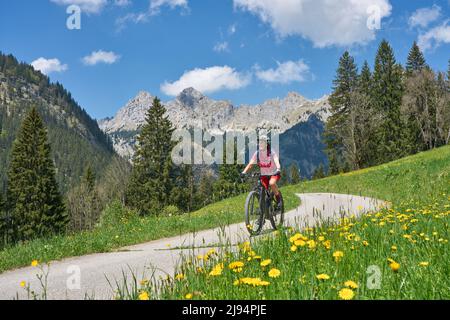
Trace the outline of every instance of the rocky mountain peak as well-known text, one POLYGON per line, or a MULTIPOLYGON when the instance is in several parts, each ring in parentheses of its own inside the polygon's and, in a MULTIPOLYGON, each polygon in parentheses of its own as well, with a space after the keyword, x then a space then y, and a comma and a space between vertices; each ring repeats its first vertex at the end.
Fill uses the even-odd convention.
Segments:
POLYGON ((176 99, 182 104, 191 108, 193 108, 197 105, 203 100, 207 99, 209 99, 200 92, 194 88, 190 87, 185 89, 178 95, 176 99))

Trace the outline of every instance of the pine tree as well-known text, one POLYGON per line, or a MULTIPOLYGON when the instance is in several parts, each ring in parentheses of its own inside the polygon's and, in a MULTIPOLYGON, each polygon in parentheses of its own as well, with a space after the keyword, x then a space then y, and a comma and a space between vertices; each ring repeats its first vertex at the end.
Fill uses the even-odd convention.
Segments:
POLYGON ((281 170, 281 177, 278 183, 279 186, 285 186, 290 184, 290 176, 288 171, 284 166, 281 170))
POLYGON ((51 156, 50 146, 47 140, 47 132, 37 109, 33 107, 24 120, 13 147, 10 166, 8 173, 7 196, 8 206, 13 218, 13 223, 18 240, 25 240, 64 232, 68 221, 68 217, 59 192, 55 177, 55 168, 51 156))
POLYGON ((358 167, 368 167, 374 164, 376 145, 376 140, 374 140, 376 125, 378 121, 378 115, 371 102, 372 86, 372 74, 368 62, 365 60, 358 79, 358 84, 357 91, 354 96, 358 107, 356 129, 357 144, 359 164, 358 167))
POLYGON ((147 111, 146 120, 138 139, 137 149, 133 158, 133 167, 126 194, 126 203, 131 207, 136 209, 142 214, 158 214, 165 206, 169 205, 174 179, 172 175, 173 171, 173 165, 171 157, 171 152, 175 145, 172 139, 172 134, 174 130, 171 122, 165 114, 166 110, 161 104, 159 99, 155 97, 152 107, 147 111))
POLYGON ((349 139, 352 139, 352 133, 350 130, 349 122, 353 119, 351 117, 354 107, 352 94, 356 89, 358 82, 358 71, 353 57, 346 51, 340 59, 335 80, 333 82, 333 92, 330 97, 331 115, 328 120, 325 128, 324 139, 327 146, 327 152, 330 162, 333 174, 338 172, 345 164, 348 161, 349 139))
POLYGON ((408 74, 413 74, 411 73, 417 72, 427 67, 427 65, 424 56, 416 42, 414 41, 413 45, 408 55, 406 66, 406 70, 408 74))
POLYGON ((195 203, 196 203, 198 208, 204 207, 205 206, 213 202, 213 196, 214 178, 211 172, 204 172, 206 173, 202 173, 200 179, 198 187, 196 191, 195 203))
MULTIPOLYGON (((215 198, 218 200, 221 200, 241 193, 247 189, 246 183, 242 181, 240 175, 246 166, 237 163, 238 157, 237 143, 234 143, 234 155, 233 164, 227 164, 226 157, 226 152, 224 152, 223 159, 223 164, 219 165, 219 179, 216 181, 214 189, 215 198)), ((225 136, 224 143, 224 150, 226 150, 226 145, 225 143, 227 140, 225 136)))
POLYGON ((375 109, 381 116, 377 130, 376 139, 377 150, 376 151, 377 158, 375 163, 382 163, 398 159, 404 155, 404 133, 402 130, 402 123, 400 115, 400 107, 402 100, 403 91, 402 82, 402 67, 397 64, 392 48, 386 40, 383 40, 379 46, 375 61, 375 65, 373 77, 372 96, 372 103, 375 109))
POLYGON ((96 177, 92 167, 89 165, 86 170, 83 178, 83 182, 85 183, 89 192, 93 192, 95 188, 96 182, 96 177))
POLYGON ((315 170, 312 177, 313 180, 321 179, 325 177, 326 177, 325 169, 323 164, 320 164, 315 170))
POLYGON ((297 184, 301 182, 300 170, 299 169, 296 163, 295 162, 291 164, 290 168, 290 172, 291 184, 297 184))
POLYGON ((80 185, 70 190, 67 196, 67 201, 70 218, 70 222, 69 226, 71 231, 83 231, 92 229, 99 221, 102 209, 103 209, 99 194, 95 173, 91 166, 88 166, 81 180, 80 185))

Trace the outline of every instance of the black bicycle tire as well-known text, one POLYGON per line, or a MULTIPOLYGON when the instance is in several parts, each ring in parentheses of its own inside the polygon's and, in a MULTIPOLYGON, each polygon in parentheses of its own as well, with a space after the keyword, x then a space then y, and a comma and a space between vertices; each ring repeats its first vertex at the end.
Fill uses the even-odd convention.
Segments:
MULTIPOLYGON (((276 230, 283 226, 284 222, 284 200, 281 192, 280 191, 281 203, 281 212, 279 213, 280 219, 280 221, 277 226, 277 224, 271 211, 270 215, 270 221, 273 229, 276 230)), ((273 211, 273 208, 272 209, 273 211)))
POLYGON ((246 227, 250 235, 257 235, 261 232, 263 225, 262 218, 263 220, 263 216, 260 209, 260 213, 259 218, 258 229, 257 230, 253 230, 248 227, 250 224, 250 217, 249 208, 250 202, 253 196, 257 197, 258 202, 260 207, 261 206, 260 199, 259 195, 257 191, 251 191, 248 195, 246 200, 245 207, 245 219, 246 227))

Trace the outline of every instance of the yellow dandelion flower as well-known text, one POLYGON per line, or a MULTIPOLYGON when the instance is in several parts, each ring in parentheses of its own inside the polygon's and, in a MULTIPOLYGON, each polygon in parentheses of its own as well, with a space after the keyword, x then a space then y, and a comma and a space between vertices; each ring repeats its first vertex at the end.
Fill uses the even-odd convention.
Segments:
POLYGON ((316 242, 314 240, 310 240, 307 242, 309 249, 314 249, 316 246, 316 242))
POLYGON ((229 269, 233 270, 236 269, 244 267, 244 263, 240 261, 236 261, 229 264, 229 269))
POLYGON ((184 274, 180 273, 182 274, 177 274, 175 277, 176 280, 184 280, 186 278, 184 274))
POLYGON ((398 271, 400 268, 400 264, 394 261, 393 261, 389 264, 389 268, 390 267, 392 271, 397 272, 398 272, 398 271))
POLYGON ((326 280, 330 279, 330 276, 326 274, 320 274, 316 275, 316 278, 319 280, 326 280))
POLYGON ((141 300, 150 300, 149 294, 145 291, 143 291, 139 294, 138 299, 141 300))
POLYGON ((352 290, 348 288, 344 288, 339 291, 339 297, 343 300, 350 300, 354 298, 354 294, 353 290, 352 290))
POLYGON ((189 293, 185 295, 185 299, 189 300, 193 298, 193 294, 191 293, 189 293))
POLYGON ((296 245, 292 245, 290 249, 292 252, 298 251, 297 250, 298 247, 296 245))
POLYGON ((397 246, 393 245, 392 247, 391 245, 391 250, 393 251, 397 251, 397 246))
POLYGON ((327 240, 323 242, 324 247, 328 250, 331 248, 331 241, 329 240, 327 240))
POLYGON ((303 247, 307 244, 306 243, 304 240, 300 239, 295 241, 294 240, 294 245, 298 247, 298 246, 303 247))
POLYGON ((38 260, 34 260, 31 262, 31 266, 34 267, 38 266, 39 264, 38 260))
POLYGON ((279 269, 273 268, 269 271, 269 274, 268 272, 269 277, 274 278, 276 278, 280 276, 281 272, 279 269))
POLYGON ((259 264, 263 267, 268 266, 270 263, 271 265, 272 260, 270 259, 266 259, 264 260, 259 264))
POLYGON ((335 251, 333 254, 333 256, 336 262, 339 262, 341 260, 344 255, 345 254, 341 251, 335 251))
POLYGON ((146 279, 144 279, 140 281, 140 285, 143 286, 145 286, 150 282, 146 279))
POLYGON ((25 281, 21 281, 20 283, 20 287, 24 288, 26 286, 26 282, 25 281))
POLYGON ((351 280, 349 280, 345 282, 344 285, 349 288, 353 289, 357 289, 358 288, 358 284, 355 282, 351 280))
POLYGON ((365 240, 361 243, 365 246, 368 246, 369 245, 368 241, 365 241, 365 240))
POLYGON ((222 274, 223 268, 223 264, 217 264, 212 270, 209 274, 211 276, 220 276, 222 274))

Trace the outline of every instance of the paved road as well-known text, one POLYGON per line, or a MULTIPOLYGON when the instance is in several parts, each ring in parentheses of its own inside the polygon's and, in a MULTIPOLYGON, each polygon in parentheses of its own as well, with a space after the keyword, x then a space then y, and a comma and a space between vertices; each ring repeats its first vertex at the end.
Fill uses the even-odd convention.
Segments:
MULTIPOLYGON (((187 234, 175 237, 162 239, 121 249, 111 253, 104 253, 66 259, 51 263, 48 281, 48 299, 83 299, 87 297, 98 299, 111 299, 113 295, 113 290, 108 283, 107 278, 112 281, 123 279, 122 272, 131 270, 138 275, 139 279, 148 278, 153 274, 158 277, 167 273, 173 275, 176 266, 183 257, 194 254, 202 254, 211 249, 204 246, 213 246, 225 239, 233 244, 248 240, 248 234, 243 223, 239 223, 220 228, 202 231, 195 234, 187 234), (78 271, 80 275, 80 289, 72 287, 76 282, 78 271)), ((286 221, 288 225, 301 227, 313 226, 319 222, 330 219, 336 219, 344 215, 359 215, 386 205, 383 201, 364 197, 335 194, 313 193, 315 194, 298 194, 301 200, 301 204, 298 208, 286 213, 286 221)), ((24 291, 19 285, 22 280, 30 284, 32 289, 40 289, 39 283, 36 277, 37 269, 32 267, 28 267, 0 274, 0 299, 13 299, 18 293, 20 298, 26 298, 24 291)))

